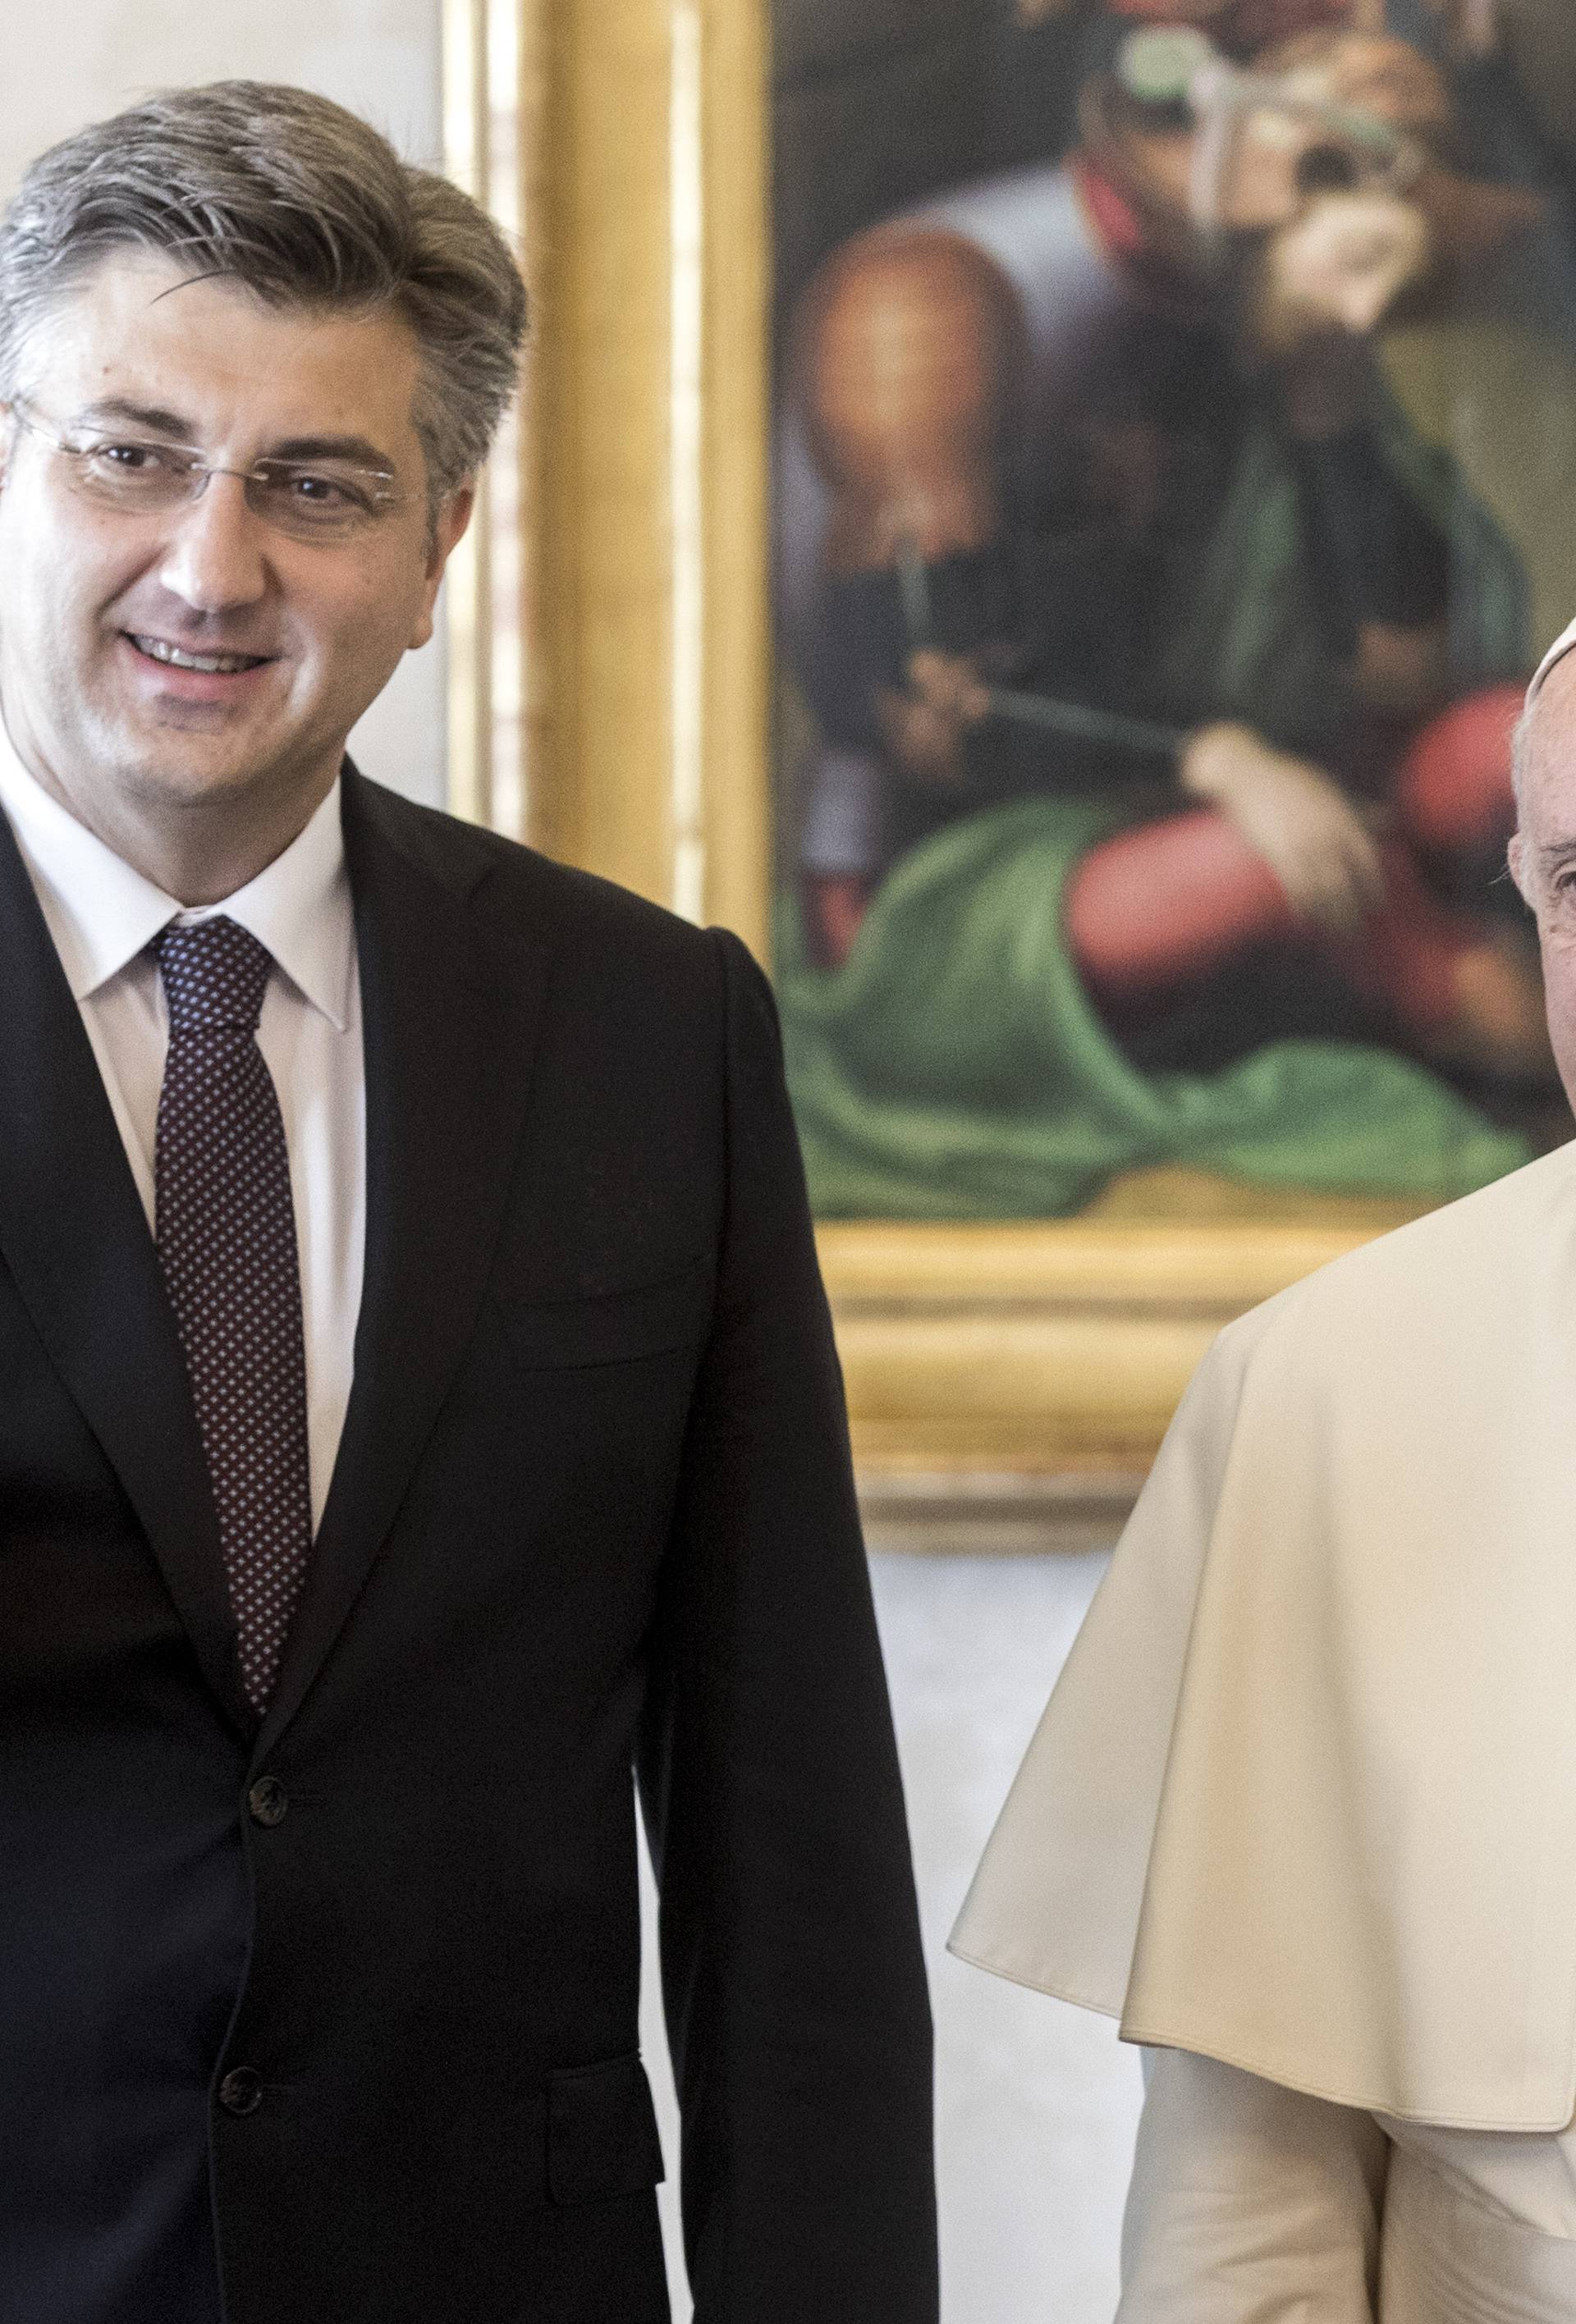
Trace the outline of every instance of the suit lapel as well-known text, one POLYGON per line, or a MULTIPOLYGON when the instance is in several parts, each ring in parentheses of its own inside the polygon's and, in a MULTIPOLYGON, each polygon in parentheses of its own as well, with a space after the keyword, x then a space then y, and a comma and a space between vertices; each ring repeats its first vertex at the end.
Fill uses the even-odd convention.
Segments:
POLYGON ((10 828, 0 815, 0 1250, 48 1354, 116 1473, 143 1526, 207 1679, 242 1733, 256 1726, 242 1690, 213 1501, 176 1330, 140 1199, 86 1031, 10 828))
POLYGON ((347 769, 344 816, 361 977, 367 1102, 366 1258, 352 1388, 338 1460, 303 1592, 257 1750, 262 1757, 298 1709, 331 1649, 388 1534, 474 1328, 496 1245, 522 1129, 548 959, 542 932, 525 931, 506 972, 481 948, 468 899, 491 867, 481 844, 432 861, 412 844, 394 804, 347 769))

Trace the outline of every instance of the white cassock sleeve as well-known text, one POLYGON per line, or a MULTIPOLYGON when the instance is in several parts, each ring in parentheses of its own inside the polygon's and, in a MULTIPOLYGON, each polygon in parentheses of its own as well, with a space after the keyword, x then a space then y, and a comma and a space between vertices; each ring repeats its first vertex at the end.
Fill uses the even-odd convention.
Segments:
POLYGON ((1390 2141, 1369 2114, 1301 2095, 1255 2075, 1188 2052, 1158 2049, 1145 2052, 1146 2090, 1123 2232, 1122 2298, 1116 2324, 1375 2324, 1380 2232, 1390 2141))

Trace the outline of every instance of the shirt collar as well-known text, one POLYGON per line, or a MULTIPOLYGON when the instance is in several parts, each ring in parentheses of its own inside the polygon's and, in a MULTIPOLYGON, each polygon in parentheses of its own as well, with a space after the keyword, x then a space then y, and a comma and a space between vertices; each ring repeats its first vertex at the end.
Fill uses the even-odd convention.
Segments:
POLYGON ((255 936, 305 998, 342 1033, 348 1024, 354 952, 354 925, 342 835, 340 783, 338 778, 298 836, 249 883, 209 909, 227 916, 255 936))
POLYGON ((36 782, 0 727, 0 804, 14 830, 74 997, 80 1001, 97 991, 136 958, 174 918, 191 920, 222 912, 253 933, 309 1002, 342 1032, 349 1020, 355 928, 343 846, 338 779, 298 836, 257 877, 214 906, 191 913, 122 859, 36 782))

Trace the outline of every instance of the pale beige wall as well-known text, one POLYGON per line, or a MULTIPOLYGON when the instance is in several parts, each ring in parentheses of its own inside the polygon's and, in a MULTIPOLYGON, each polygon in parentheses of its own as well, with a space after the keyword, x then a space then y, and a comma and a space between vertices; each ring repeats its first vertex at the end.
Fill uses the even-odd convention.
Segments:
MULTIPOLYGON (((204 0, 200 6, 147 0, 9 0, 3 103, 0 106, 0 196, 8 196, 30 156, 87 121, 108 115, 152 88, 233 76, 287 80, 320 90, 367 116, 413 161, 440 160, 440 0, 204 0)), ((352 745, 366 771, 415 797, 440 803, 444 788, 445 724, 441 632, 433 644, 407 660, 355 736, 352 745)))

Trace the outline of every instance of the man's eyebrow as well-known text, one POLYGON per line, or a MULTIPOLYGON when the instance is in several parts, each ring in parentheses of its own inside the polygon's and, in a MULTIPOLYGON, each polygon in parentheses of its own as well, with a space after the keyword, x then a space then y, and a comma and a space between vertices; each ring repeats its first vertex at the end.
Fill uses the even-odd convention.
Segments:
POLYGON ((1576 835, 1539 845, 1536 850, 1537 861, 1544 872, 1557 871, 1576 861, 1576 835))
POLYGON ((397 472, 392 456, 364 437, 354 435, 320 435, 291 438, 271 447, 267 456, 292 461, 338 460, 394 475, 397 472))
POLYGON ((78 425, 129 424, 183 444, 190 443, 196 423, 164 407, 143 404, 125 397, 111 397, 93 403, 76 415, 78 425))
MULTIPOLYGON (((317 434, 290 438, 269 447, 267 456, 290 461, 336 460, 392 475, 397 472, 393 456, 361 435, 317 434)), ((97 426, 118 424, 133 426, 184 446, 194 446, 197 423, 165 407, 143 403, 123 397, 113 397, 93 403, 78 415, 77 424, 97 426)))

